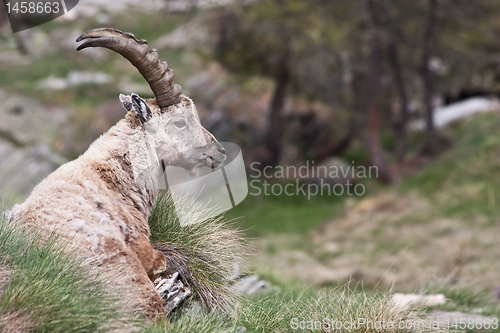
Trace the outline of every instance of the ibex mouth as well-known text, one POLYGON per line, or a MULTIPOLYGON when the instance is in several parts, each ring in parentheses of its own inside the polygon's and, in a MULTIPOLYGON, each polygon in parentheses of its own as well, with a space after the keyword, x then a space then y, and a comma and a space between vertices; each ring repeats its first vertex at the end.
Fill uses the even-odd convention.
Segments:
POLYGON ((218 158, 211 156, 209 158, 216 162, 221 163, 222 163, 226 160, 226 156, 224 155, 220 158, 218 158))
POLYGON ((207 159, 208 165, 212 170, 214 170, 218 168, 222 165, 226 158, 226 156, 222 154, 222 158, 217 158, 213 156, 209 156, 207 159))

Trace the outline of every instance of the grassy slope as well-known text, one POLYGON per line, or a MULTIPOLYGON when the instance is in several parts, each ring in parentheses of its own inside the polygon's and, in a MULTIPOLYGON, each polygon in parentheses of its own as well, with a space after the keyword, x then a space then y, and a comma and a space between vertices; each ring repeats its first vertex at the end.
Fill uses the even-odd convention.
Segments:
MULTIPOLYGON (((367 288, 388 288, 395 282, 396 291, 433 293, 442 291, 450 300, 443 309, 500 316, 500 305, 491 294, 499 284, 498 257, 500 253, 497 237, 500 232, 498 221, 500 210, 500 135, 496 132, 500 125, 500 113, 478 115, 455 125, 447 130, 454 143, 451 149, 427 165, 413 177, 403 179, 400 184, 389 188, 371 187, 366 199, 361 198, 354 203, 344 198, 316 198, 310 202, 288 197, 250 197, 228 214, 246 216, 238 224, 249 230, 247 234, 261 238, 254 243, 262 246, 258 262, 264 262, 263 258, 272 257, 280 258, 277 254, 298 249, 303 250, 326 266, 334 269, 341 268, 361 269, 359 280, 364 282, 367 288), (389 196, 388 206, 363 212, 361 207, 373 202, 380 202, 385 196, 389 196), (332 242, 339 246, 339 250, 332 254, 322 249, 325 242, 332 242), (316 229, 326 220, 331 234, 321 235, 324 229, 316 229), (288 241, 279 242, 276 237, 279 233, 288 235, 288 241)), ((272 272, 270 267, 256 267, 260 272, 276 281, 290 281, 291 277, 272 272)))
MULTIPOLYGON (((448 130, 454 141, 453 147, 437 159, 426 166, 415 177, 407 177, 398 186, 391 188, 403 194, 414 193, 431 201, 436 215, 444 217, 466 219, 472 220, 480 216, 487 220, 487 225, 494 225, 500 209, 500 136, 496 132, 500 125, 500 114, 484 114, 460 123, 448 130)), ((335 197, 319 196, 308 200, 303 196, 249 196, 239 205, 225 214, 230 218, 239 218, 238 225, 247 230, 248 236, 263 236, 271 234, 304 234, 313 230, 324 221, 334 219, 345 212, 347 196, 335 197)), ((368 193, 375 196, 385 188, 368 184, 368 193)), ((357 201, 362 198, 354 197, 357 201)))
MULTIPOLYGON (((278 196, 254 196, 249 194, 243 202, 225 214, 227 218, 236 220, 236 224, 245 231, 247 236, 252 237, 259 237, 272 234, 289 235, 296 235, 305 234, 312 230, 326 220, 336 216, 341 211, 345 198, 332 196, 333 197, 314 197, 310 200, 302 196, 297 196, 289 197, 284 195, 278 196)), ((250 193, 256 193, 256 190, 251 190, 250 193)))
POLYGON ((400 187, 403 192, 415 190, 422 196, 430 199, 438 210, 437 214, 452 218, 458 218, 471 221, 478 216, 483 216, 487 225, 495 225, 500 208, 500 137, 498 130, 500 123, 500 116, 496 113, 491 114, 478 115, 453 127, 450 131, 454 139, 454 146, 436 161, 425 168, 415 177, 404 181, 400 187))

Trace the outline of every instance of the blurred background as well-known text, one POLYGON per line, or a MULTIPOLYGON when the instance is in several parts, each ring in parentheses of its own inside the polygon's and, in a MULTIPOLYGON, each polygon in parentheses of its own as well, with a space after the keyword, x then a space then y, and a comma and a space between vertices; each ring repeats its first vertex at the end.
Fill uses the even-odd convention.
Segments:
MULTIPOLYGON (((363 195, 279 195, 250 188, 249 197, 225 215, 246 233, 254 248, 245 265, 276 285, 296 284, 319 287, 349 283, 371 289, 417 290, 431 281, 441 280, 449 284, 476 285, 493 294, 500 285, 499 245, 500 169, 500 2, 488 0, 359 0, 343 1, 321 0, 81 0, 73 10, 51 22, 14 34, 0 3, 0 195, 6 209, 24 200, 36 184, 60 165, 79 156, 97 138, 126 114, 117 96, 121 93, 153 97, 147 84, 134 67, 118 55, 104 49, 88 49, 77 53, 75 39, 86 30, 99 27, 114 27, 148 41, 175 72, 184 94, 194 99, 203 125, 220 141, 236 142, 242 149, 250 181, 268 166, 269 184, 318 184, 322 181, 345 186, 363 185, 363 195), (309 166, 345 167, 376 167, 378 172, 373 177, 314 175, 297 178, 276 175, 276 166, 309 166)), ((261 178, 255 187, 264 186, 261 178)))

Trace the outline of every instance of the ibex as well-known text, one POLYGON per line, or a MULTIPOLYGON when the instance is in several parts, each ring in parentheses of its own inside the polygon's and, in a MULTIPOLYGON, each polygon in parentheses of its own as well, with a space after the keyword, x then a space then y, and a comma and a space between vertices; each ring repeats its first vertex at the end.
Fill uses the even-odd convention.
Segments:
POLYGON ((149 50, 145 40, 137 40, 134 35, 110 28, 89 30, 77 38, 77 42, 84 41, 76 50, 92 47, 104 47, 119 53, 136 67, 148 83, 156 98, 144 99, 135 94, 128 96, 120 95, 120 99, 127 112, 125 117, 92 144, 87 151, 78 158, 60 167, 39 184, 24 203, 14 207, 11 213, 32 228, 46 235, 54 233, 67 241, 84 254, 94 256, 103 270, 113 272, 113 281, 129 290, 127 302, 143 310, 150 318, 164 314, 163 302, 151 281, 166 268, 166 258, 162 252, 154 250, 149 240, 150 232, 147 219, 158 196, 164 165, 180 166, 194 173, 201 167, 218 168, 226 158, 223 146, 200 124, 193 101, 180 93, 181 87, 173 83, 173 70, 169 69, 166 62, 159 62, 156 49, 149 50))

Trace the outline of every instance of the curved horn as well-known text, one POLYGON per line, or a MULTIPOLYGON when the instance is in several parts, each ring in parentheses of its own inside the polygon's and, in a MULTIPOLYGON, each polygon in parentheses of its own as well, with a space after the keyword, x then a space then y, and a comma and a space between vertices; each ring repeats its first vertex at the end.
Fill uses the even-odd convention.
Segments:
POLYGON ((77 42, 87 39, 82 44, 78 46, 77 51, 81 50, 88 47, 105 47, 120 54, 128 60, 136 67, 148 83, 157 100, 158 106, 162 109, 180 102, 180 97, 181 87, 173 83, 174 71, 168 68, 167 62, 160 62, 158 58, 158 53, 156 49, 148 50, 147 40, 137 40, 133 34, 123 32, 113 28, 100 28, 87 31, 77 38, 77 42))

